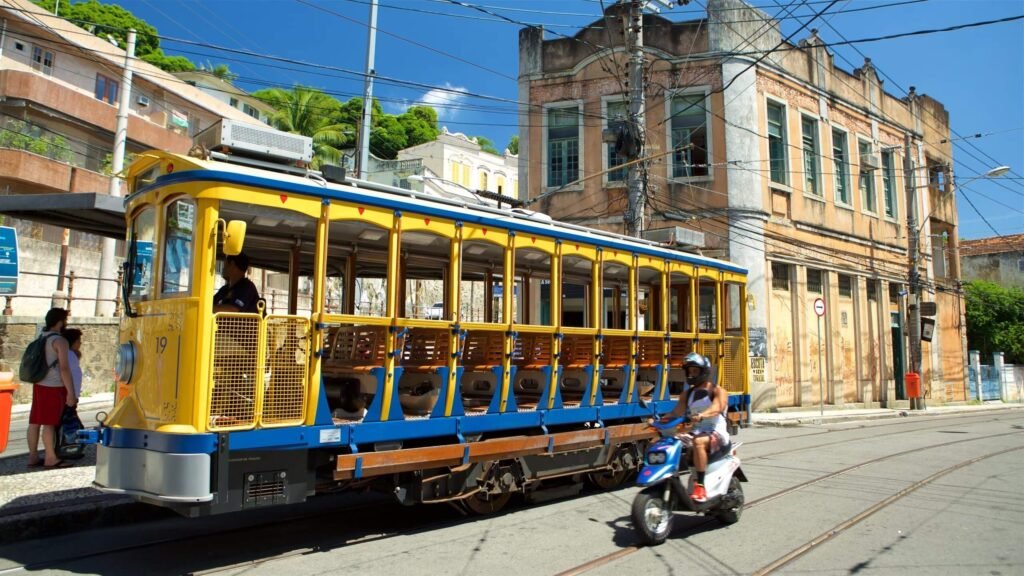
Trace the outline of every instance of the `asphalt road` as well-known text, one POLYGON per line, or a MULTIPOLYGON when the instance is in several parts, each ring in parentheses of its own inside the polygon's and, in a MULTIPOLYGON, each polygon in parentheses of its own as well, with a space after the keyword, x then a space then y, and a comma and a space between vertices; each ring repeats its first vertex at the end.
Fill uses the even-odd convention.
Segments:
POLYGON ((703 518, 678 517, 674 534, 663 546, 639 548, 628 517, 635 488, 626 487, 610 492, 589 491, 577 497, 539 505, 517 504, 492 517, 464 517, 452 508, 440 506, 404 508, 385 498, 361 495, 320 499, 301 506, 202 519, 174 518, 0 546, 0 575, 28 572, 43 574, 402 574, 699 574, 751 574, 803 547, 804 554, 779 567, 779 573, 844 574, 1024 574, 1024 490, 1024 411, 1004 411, 995 413, 905 419, 815 427, 746 429, 741 432, 743 467, 750 480, 745 486, 748 507, 736 525, 726 527, 703 518))

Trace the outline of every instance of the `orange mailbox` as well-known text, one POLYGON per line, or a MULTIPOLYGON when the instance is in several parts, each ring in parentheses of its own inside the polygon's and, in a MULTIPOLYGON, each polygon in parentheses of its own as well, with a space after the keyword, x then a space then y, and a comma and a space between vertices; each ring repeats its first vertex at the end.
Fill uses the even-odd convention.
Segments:
POLYGON ((11 419, 11 414, 13 402, 13 395, 18 386, 17 384, 13 383, 13 372, 0 372, 0 453, 5 450, 8 442, 11 419))
POLYGON ((921 388, 920 375, 917 373, 905 373, 905 385, 907 398, 921 398, 921 388))

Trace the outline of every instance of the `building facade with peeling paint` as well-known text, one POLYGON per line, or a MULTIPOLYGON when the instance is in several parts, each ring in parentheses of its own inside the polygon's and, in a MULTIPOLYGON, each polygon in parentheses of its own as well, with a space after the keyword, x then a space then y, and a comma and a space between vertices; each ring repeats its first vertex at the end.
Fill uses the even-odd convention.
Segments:
MULTIPOLYGON (((740 0, 710 0, 706 19, 676 22, 654 15, 644 16, 646 170, 645 230, 677 227, 703 234, 702 254, 729 259, 748 268, 748 316, 754 410, 817 405, 820 400, 833 405, 898 406, 905 398, 902 374, 907 371, 907 199, 903 136, 911 136, 912 179, 921 229, 920 273, 924 281, 924 301, 937 303, 932 342, 923 342, 922 381, 926 397, 935 403, 965 401, 965 334, 959 280, 956 205, 947 183, 952 163, 948 114, 942 104, 910 87, 905 93, 867 60, 861 63, 838 62, 814 31, 796 44, 783 43, 777 22, 740 0), (819 349, 814 299, 826 301, 819 349)), ((601 135, 607 129, 615 130, 626 114, 628 56, 623 47, 623 12, 612 5, 602 18, 572 37, 546 37, 541 27, 521 30, 519 91, 521 132, 519 164, 521 199, 560 220, 624 233, 627 197, 625 170, 613 170, 625 160, 601 135)))

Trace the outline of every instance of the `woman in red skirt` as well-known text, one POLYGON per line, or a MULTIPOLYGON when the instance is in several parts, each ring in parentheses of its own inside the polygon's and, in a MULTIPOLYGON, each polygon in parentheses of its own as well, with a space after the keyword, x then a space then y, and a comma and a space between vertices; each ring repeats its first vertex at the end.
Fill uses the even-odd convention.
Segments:
POLYGON ((42 466, 49 468, 63 467, 71 465, 59 459, 55 450, 57 431, 61 423, 64 406, 74 406, 76 402, 68 358, 68 345, 66 340, 59 334, 66 324, 67 314, 65 309, 53 308, 46 314, 46 327, 40 336, 46 338, 45 344, 46 362, 50 368, 43 380, 33 385, 33 394, 29 420, 28 437, 29 456, 28 467, 42 466), (37 452, 41 434, 45 450, 45 459, 40 459, 37 452))

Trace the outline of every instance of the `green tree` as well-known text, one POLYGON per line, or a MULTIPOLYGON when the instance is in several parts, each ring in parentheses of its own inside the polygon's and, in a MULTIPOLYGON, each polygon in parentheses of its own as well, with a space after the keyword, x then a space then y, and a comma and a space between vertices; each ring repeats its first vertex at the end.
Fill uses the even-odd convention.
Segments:
POLYGON ((485 137, 481 136, 477 136, 473 138, 475 138, 477 142, 481 147, 482 151, 487 152, 498 155, 499 153, 495 148, 492 141, 485 137))
POLYGON ((519 153, 519 135, 513 135, 510 140, 506 148, 508 149, 511 154, 518 155, 519 153))
MULTIPOLYGON (((68 20, 102 38, 113 37, 121 48, 127 48, 127 29, 135 29, 137 33, 136 46, 136 56, 142 57, 157 52, 160 48, 157 30, 150 24, 118 5, 101 3, 97 0, 89 0, 74 3, 69 0, 60 0, 59 16, 68 20)), ((57 0, 32 0, 40 7, 52 13, 57 0)))
POLYGON ((432 107, 421 105, 411 107, 398 117, 398 121, 404 130, 407 140, 406 147, 414 146, 435 140, 439 134, 437 113, 432 107))
POLYGON ((161 49, 154 52, 140 57, 140 59, 161 69, 168 72, 187 72, 196 70, 195 64, 187 58, 182 56, 167 56, 161 49))
POLYGON ((979 350, 983 359, 990 358, 993 352, 1004 352, 1006 363, 1024 363, 1024 291, 1018 288, 1005 288, 992 282, 984 281, 971 281, 964 285, 965 292, 968 347, 973 350, 979 350))
POLYGON ((201 65, 200 68, 204 71, 208 72, 214 76, 228 82, 233 82, 238 78, 238 74, 232 72, 227 64, 218 64, 214 65, 208 61, 205 65, 201 65))
POLYGON ((348 126, 334 122, 341 110, 340 101, 316 89, 297 85, 292 89, 273 88, 257 91, 251 95, 275 108, 275 113, 270 116, 271 123, 275 128, 287 132, 312 137, 314 150, 313 169, 325 164, 338 164, 341 159, 341 151, 352 138, 348 126))

